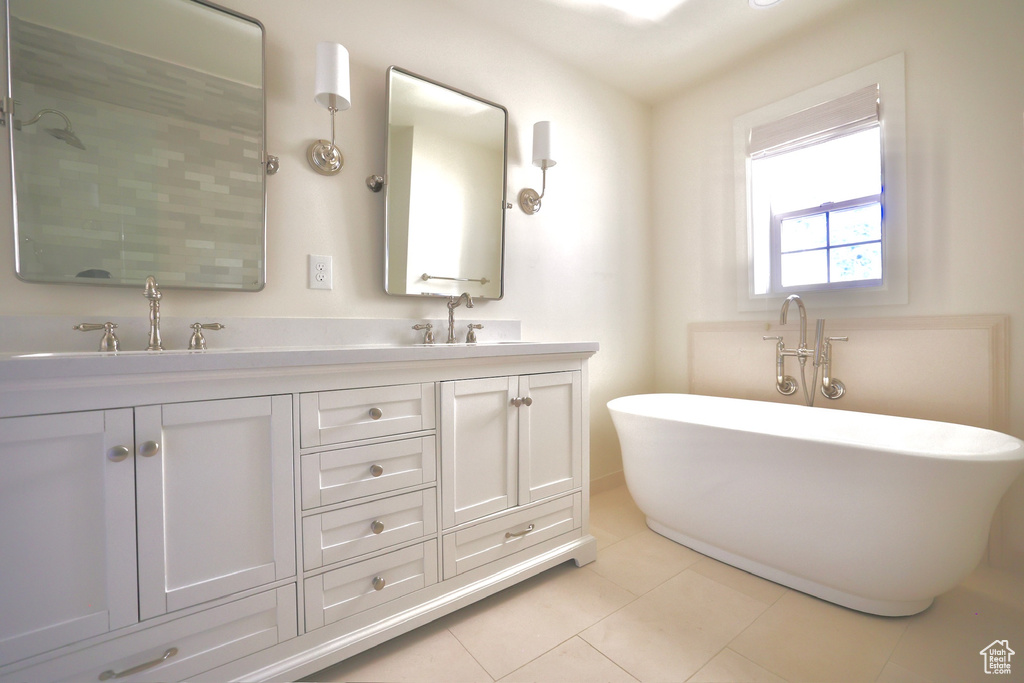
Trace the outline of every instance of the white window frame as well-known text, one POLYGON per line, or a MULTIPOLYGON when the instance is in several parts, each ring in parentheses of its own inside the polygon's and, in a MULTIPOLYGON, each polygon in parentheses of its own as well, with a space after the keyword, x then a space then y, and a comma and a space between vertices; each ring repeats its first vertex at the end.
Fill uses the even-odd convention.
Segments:
POLYGON ((833 287, 822 289, 794 288, 808 304, 818 307, 836 307, 900 304, 908 303, 906 180, 906 144, 905 61, 902 53, 736 118, 734 125, 734 153, 736 176, 737 303, 739 311, 760 311, 782 300, 790 291, 755 293, 754 252, 770 252, 770 231, 756 236, 753 229, 754 204, 748 144, 751 130, 875 84, 879 87, 879 120, 882 144, 883 200, 883 279, 879 286, 833 287))
MULTIPOLYGON (((845 289, 855 287, 878 287, 883 285, 884 278, 867 280, 833 281, 824 283, 784 286, 781 281, 781 260, 783 253, 781 247, 781 223, 788 219, 823 214, 829 215, 846 210, 881 203, 882 199, 881 193, 834 203, 830 202, 816 207, 809 207, 772 215, 770 228, 771 256, 771 292, 785 296, 794 293, 802 293, 806 291, 823 291, 845 289)), ((879 239, 832 246, 831 241, 831 225, 828 229, 828 244, 824 247, 818 247, 809 251, 825 251, 827 255, 832 249, 878 242, 879 239)), ((885 236, 884 220, 880 239, 884 248, 885 236)), ((883 248, 882 254, 883 268, 886 255, 883 248)), ((831 262, 827 256, 826 262, 831 262)))

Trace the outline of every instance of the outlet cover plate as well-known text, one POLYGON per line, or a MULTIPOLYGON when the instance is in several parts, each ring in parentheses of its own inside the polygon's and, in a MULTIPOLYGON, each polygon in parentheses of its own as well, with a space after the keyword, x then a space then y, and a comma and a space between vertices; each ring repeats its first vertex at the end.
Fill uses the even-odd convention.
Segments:
POLYGON ((328 255, 317 255, 309 254, 309 288, 329 290, 333 289, 332 276, 332 257, 328 255))

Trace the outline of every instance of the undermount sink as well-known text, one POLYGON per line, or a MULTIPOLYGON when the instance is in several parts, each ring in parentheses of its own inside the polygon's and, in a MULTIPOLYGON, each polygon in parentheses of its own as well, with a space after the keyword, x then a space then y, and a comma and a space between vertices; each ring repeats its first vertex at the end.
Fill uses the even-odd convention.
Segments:
POLYGON ((432 344, 418 343, 413 345, 419 347, 430 347, 443 348, 464 347, 485 346, 509 345, 535 344, 539 342, 520 340, 496 340, 494 341, 482 341, 470 343, 460 342, 450 344, 442 342, 436 342, 432 344))

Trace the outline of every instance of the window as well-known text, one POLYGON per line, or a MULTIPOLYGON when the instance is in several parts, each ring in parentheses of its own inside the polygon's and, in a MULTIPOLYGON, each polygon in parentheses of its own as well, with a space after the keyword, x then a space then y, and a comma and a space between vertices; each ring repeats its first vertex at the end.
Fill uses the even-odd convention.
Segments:
POLYGON ((753 222, 770 223, 770 254, 768 291, 786 293, 803 289, 824 289, 854 286, 877 286, 882 284, 881 266, 884 248, 882 233, 881 141, 878 124, 875 119, 865 130, 829 138, 780 153, 755 155, 752 160, 751 175, 755 190, 768 194, 769 210, 753 217, 753 222))
POLYGON ((839 306, 906 302, 906 286, 903 58, 900 55, 736 119, 736 153, 743 186, 738 193, 738 257, 741 261, 740 310, 762 310, 765 304, 759 300, 777 298, 796 292, 819 305, 839 306))
POLYGON ((808 286, 819 289, 853 285, 871 286, 881 284, 883 250, 880 194, 837 204, 829 203, 815 209, 807 209, 773 216, 772 235, 772 253, 776 260, 772 264, 772 291, 787 291, 808 286))

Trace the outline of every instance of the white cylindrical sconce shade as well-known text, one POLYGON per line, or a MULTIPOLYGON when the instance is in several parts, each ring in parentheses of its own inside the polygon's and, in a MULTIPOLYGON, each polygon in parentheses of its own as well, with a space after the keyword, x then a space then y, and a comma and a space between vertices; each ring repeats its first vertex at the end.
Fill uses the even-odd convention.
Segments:
POLYGON ((350 92, 349 53, 345 47, 337 43, 329 42, 318 42, 316 51, 315 101, 322 106, 339 110, 345 110, 351 107, 350 92))
POLYGON ((552 158, 551 133, 551 121, 539 121, 534 124, 533 131, 533 164, 545 168, 556 165, 556 161, 552 158))

